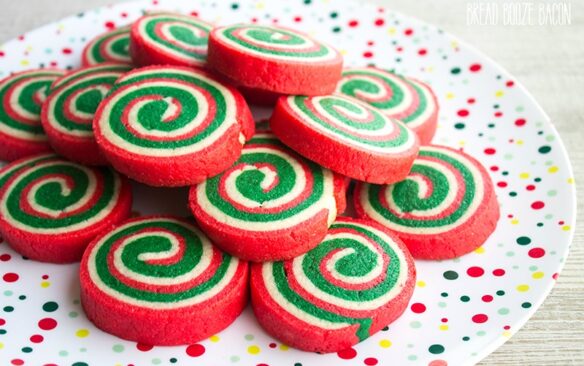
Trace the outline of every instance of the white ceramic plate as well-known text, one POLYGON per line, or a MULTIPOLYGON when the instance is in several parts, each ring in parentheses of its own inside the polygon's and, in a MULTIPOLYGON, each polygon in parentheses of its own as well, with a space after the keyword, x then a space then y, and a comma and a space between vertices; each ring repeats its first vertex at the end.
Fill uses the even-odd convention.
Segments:
MULTIPOLYGON (((459 259, 440 262, 417 262, 418 281, 411 304, 402 317, 388 328, 351 349, 336 354, 320 355, 291 349, 268 336, 256 323, 250 308, 226 330, 196 345, 177 347, 149 347, 122 340, 99 331, 86 319, 80 306, 76 265, 51 265, 24 260, 4 243, 0 245, 0 364, 27 365, 167 365, 178 364, 225 365, 429 365, 436 366, 474 364, 498 347, 522 326, 543 301, 553 285, 567 255, 574 228, 575 194, 570 164, 561 142, 549 119, 525 89, 495 63, 458 40, 434 27, 384 9, 348 1, 308 1, 270 2, 241 0, 196 2, 161 0, 126 3, 86 12, 29 32, 0 48, 0 77, 37 66, 78 67, 82 47, 88 40, 108 27, 127 24, 147 10, 179 10, 219 24, 256 21, 269 24, 273 22, 305 31, 337 46, 345 54, 346 65, 375 64, 428 82, 436 92, 441 106, 439 127, 435 142, 465 149, 480 160, 489 170, 496 185, 502 214, 497 230, 483 247, 459 259), (52 322, 42 319, 54 319, 57 325, 52 330, 42 330, 52 322)), ((186 190, 160 190, 135 185, 135 210, 141 213, 186 213, 186 190)), ((270 111, 256 110, 257 115, 265 116, 270 111)))

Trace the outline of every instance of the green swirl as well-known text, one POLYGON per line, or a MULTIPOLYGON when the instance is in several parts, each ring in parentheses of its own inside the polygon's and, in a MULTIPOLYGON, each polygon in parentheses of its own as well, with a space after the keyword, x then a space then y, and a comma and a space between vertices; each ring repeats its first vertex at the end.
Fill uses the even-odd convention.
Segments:
POLYGON ((107 44, 114 37, 123 34, 124 36, 114 41, 110 48, 114 54, 128 62, 132 61, 131 60, 129 52, 130 36, 130 29, 127 27, 123 27, 106 33, 98 37, 90 48, 89 52, 96 64, 111 61, 118 61, 118 58, 114 58, 107 54, 103 54, 101 50, 104 44, 107 44))
POLYGON ((173 50, 187 57, 202 61, 206 61, 206 52, 202 53, 198 53, 183 48, 159 36, 156 32, 156 28, 159 24, 163 24, 169 22, 176 22, 184 24, 186 26, 176 25, 170 26, 169 30, 173 37, 189 45, 205 50, 207 46, 209 33, 212 27, 206 23, 198 21, 194 19, 190 20, 185 17, 161 16, 156 16, 146 20, 145 31, 148 37, 155 43, 173 50), (187 26, 192 26, 204 32, 205 36, 201 38, 196 36, 187 26))
POLYGON ((168 293, 151 291, 145 284, 144 288, 136 288, 125 284, 109 271, 108 258, 115 243, 144 230, 161 229, 171 232, 182 238, 185 244, 185 249, 179 262, 168 265, 151 265, 139 259, 140 255, 146 253, 158 253, 170 250, 172 245, 169 239, 154 232, 147 236, 131 240, 124 249, 121 259, 125 266, 135 273, 150 277, 171 279, 185 274, 194 269, 201 260, 203 252, 203 243, 198 233, 188 227, 169 220, 160 219, 156 220, 139 221, 109 235, 100 245, 95 256, 95 263, 97 274, 102 282, 109 288, 134 299, 151 302, 171 303, 196 297, 215 287, 225 276, 233 258, 227 254, 222 253, 222 261, 214 274, 205 282, 181 292, 168 293))
POLYGON ((32 167, 40 163, 50 160, 56 159, 58 155, 50 154, 44 154, 39 156, 35 156, 31 158, 27 158, 24 161, 20 160, 10 164, 4 167, 0 172, 0 189, 15 175, 20 171, 27 168, 32 167))
MULTIPOLYGON (((434 219, 413 219, 397 216, 381 204, 378 198, 387 187, 382 185, 364 185, 363 189, 367 189, 367 199, 373 210, 389 221, 407 227, 437 228, 455 223, 466 213, 475 199, 476 185, 473 174, 465 164, 448 154, 433 150, 421 148, 418 159, 422 160, 426 157, 444 161, 461 175, 465 186, 465 191, 458 208, 449 215, 434 219)), ((414 182, 407 179, 394 185, 392 196, 393 201, 402 211, 407 213, 416 210, 426 211, 439 207, 446 198, 451 189, 444 171, 420 164, 416 159, 410 173, 425 176, 432 182, 433 188, 432 194, 426 198, 418 198, 419 186, 414 182)))
MULTIPOLYGON (((315 248, 310 251, 304 256, 302 264, 303 273, 316 287, 330 295, 346 300, 357 302, 374 300, 386 294, 396 286, 402 269, 399 256, 393 248, 382 238, 372 231, 359 225, 341 221, 333 224, 330 229, 335 230, 356 231, 369 238, 377 244, 381 250, 388 255, 390 265, 385 268, 385 278, 372 288, 361 290, 354 290, 341 288, 329 282, 320 271, 320 266, 326 256, 333 251, 341 249, 351 248, 355 250, 354 254, 349 255, 336 263, 336 269, 342 274, 355 277, 359 277, 365 275, 374 269, 374 265, 377 254, 371 251, 368 247, 353 239, 345 238, 335 238, 335 234, 330 234, 315 248)), ((305 299, 290 287, 288 278, 295 275, 286 271, 285 262, 274 262, 272 272, 277 289, 289 303, 306 313, 323 320, 335 323, 359 324, 357 335, 360 341, 368 338, 373 318, 354 318, 344 314, 340 314, 321 308, 305 299)))

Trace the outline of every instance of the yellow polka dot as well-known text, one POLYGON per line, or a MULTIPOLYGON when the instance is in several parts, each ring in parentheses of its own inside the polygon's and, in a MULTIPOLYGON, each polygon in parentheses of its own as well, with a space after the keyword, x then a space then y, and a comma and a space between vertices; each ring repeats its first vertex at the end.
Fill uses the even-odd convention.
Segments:
POLYGON ((266 5, 262 2, 258 2, 256 5, 256 8, 259 9, 263 9, 265 6, 266 5))
POLYGON ((4 348, 4 344, 1 342, 0 343, 0 349, 3 349, 4 348))
POLYGON ((286 344, 282 344, 279 346, 280 350, 284 351, 288 351, 289 350, 289 346, 285 345, 286 344))
POLYGON ((505 93, 501 90, 498 90, 495 94, 496 97, 502 97, 504 94, 505 93))
POLYGON ((536 272, 535 271, 532 275, 533 278, 536 279, 540 279, 544 277, 544 273, 540 271, 536 272))
POLYGON ((476 249, 475 250, 474 252, 478 254, 483 254, 485 251, 484 247, 480 246, 482 247, 480 247, 476 249))
POLYGON ((517 219, 512 219, 511 222, 512 225, 515 225, 519 224, 519 220, 517 219))
POLYGON ((48 288, 50 286, 50 282, 46 281, 42 281, 44 282, 41 282, 41 287, 44 288, 48 288))
POLYGON ((380 341, 379 344, 382 348, 387 348, 391 347, 392 343, 388 339, 384 339, 380 341))
POLYGON ((548 172, 551 173, 555 173, 560 169, 556 166, 550 166, 552 167, 548 168, 548 172))
POLYGON ((426 68, 427 73, 428 72, 432 72, 434 70, 433 67, 430 66, 426 68))
POLYGON ((567 180, 568 184, 573 184, 574 183, 574 179, 572 178, 568 178, 567 180))
POLYGON ((388 34, 393 35, 396 33, 396 29, 392 27, 393 28, 389 28, 388 30, 388 34))
POLYGON ((529 177, 529 173, 523 172, 525 173, 522 173, 518 176, 522 179, 528 179, 529 177))
POLYGON ((261 350, 260 351, 260 347, 256 345, 251 345, 253 346, 249 346, 247 350, 248 352, 249 353, 255 355, 255 354, 259 354, 261 350))
POLYGON ((451 92, 450 92, 446 94, 446 98, 448 99, 452 99, 456 96, 451 92))
POLYGON ((19 63, 23 66, 27 66, 29 65, 29 61, 27 60, 23 60, 19 63))
POLYGON ((452 41, 451 44, 451 45, 453 48, 457 48, 458 47, 458 43, 456 41, 452 41))
POLYGON ((211 336, 209 339, 211 342, 218 342, 220 339, 220 337, 216 335, 211 336))
POLYGON ((517 291, 521 292, 525 292, 529 290, 529 285, 525 284, 523 284, 516 287, 517 291))
POLYGON ((518 140, 517 139, 516 144, 521 146, 522 144, 523 146, 524 141, 522 140, 518 140))
POLYGON ((504 331, 502 334, 503 336, 508 338, 512 336, 512 333, 509 331, 504 331))
POLYGON ((564 225, 562 228, 563 231, 568 231, 572 228, 568 225, 564 225))
POLYGON ((426 286, 426 283, 423 281, 418 281, 417 284, 417 286, 422 288, 426 286))
POLYGON ((439 326, 439 329, 443 331, 445 331, 449 329, 449 326, 445 324, 443 324, 439 326))
POLYGON ((89 335, 89 331, 86 329, 80 329, 76 332, 76 336, 80 338, 84 338, 88 336, 89 335))
POLYGON ((465 141, 462 140, 458 142, 460 146, 464 146, 465 145, 465 141))
POLYGON ((341 49, 343 50, 338 51, 343 55, 346 55, 347 54, 347 50, 341 49))

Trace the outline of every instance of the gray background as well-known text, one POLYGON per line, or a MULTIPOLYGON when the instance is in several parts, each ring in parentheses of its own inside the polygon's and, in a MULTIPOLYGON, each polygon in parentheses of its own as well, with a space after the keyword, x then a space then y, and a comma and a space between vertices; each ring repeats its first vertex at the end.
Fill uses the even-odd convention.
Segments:
MULTIPOLYGON (((571 26, 505 26, 501 24, 493 26, 466 25, 467 0, 418 0, 414 1, 378 0, 368 0, 394 10, 420 18, 462 38, 495 60, 514 75, 535 97, 554 122, 569 152, 577 182, 584 181, 584 55, 584 2, 573 0, 571 26)), ((503 346, 483 361, 481 365, 584 365, 584 275, 584 235, 581 230, 577 230, 571 253, 555 287, 545 303, 521 330, 503 346)), ((0 44, 23 32, 81 11, 115 2, 111 0, 22 0, 16 1, 0 0, 0 44)), ((584 211, 584 197, 579 193, 578 216, 580 224, 584 211)), ((547 0, 532 1, 521 0, 534 3, 539 3, 547 0)))

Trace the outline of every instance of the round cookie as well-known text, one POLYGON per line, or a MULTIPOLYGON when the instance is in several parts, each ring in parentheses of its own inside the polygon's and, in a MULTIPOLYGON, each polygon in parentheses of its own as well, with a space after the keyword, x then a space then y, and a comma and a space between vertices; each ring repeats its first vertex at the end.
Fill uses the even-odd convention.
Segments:
POLYGON ((252 261, 267 261, 288 259, 308 251, 321 241, 336 216, 335 181, 332 172, 304 159, 280 143, 271 133, 263 132, 255 135, 244 147, 240 159, 226 171, 191 188, 189 199, 189 205, 200 226, 216 244, 226 251, 241 258, 252 261))
POLYGON ((110 163, 119 171, 138 181, 154 186, 182 186, 196 184, 227 169, 239 158, 243 143, 253 135, 255 126, 250 110, 243 98, 235 89, 222 83, 203 71, 175 66, 152 66, 134 70, 121 77, 99 107, 94 119, 94 134, 100 148, 110 163))
POLYGON ((209 38, 208 59, 209 65, 220 73, 242 86, 262 91, 283 94, 322 95, 332 93, 341 75, 343 59, 340 53, 333 48, 323 43, 317 41, 302 33, 286 28, 264 26, 253 24, 238 24, 215 28, 211 33, 209 38))
POLYGON ((401 241, 377 224, 349 218, 338 217, 325 238, 318 246, 307 253, 287 261, 252 264, 251 273, 251 296, 254 313, 261 326, 270 334, 284 343, 301 350, 326 353, 347 349, 377 332, 395 320, 404 312, 413 293, 416 275, 413 259, 401 241))
POLYGON ((89 242, 102 232, 128 216, 131 208, 131 188, 128 181, 109 168, 90 168, 60 159, 49 159, 38 161, 13 172, 0 191, 0 233, 13 248, 22 255, 38 261, 57 263, 67 263, 79 260, 89 242))
POLYGON ((458 257, 480 247, 495 229, 500 215, 499 207, 492 182, 486 170, 477 160, 462 152, 445 146, 430 145, 422 147, 409 175, 404 181, 393 185, 373 185, 362 183, 356 184, 354 196, 356 213, 360 217, 378 222, 399 236, 415 258, 440 260, 458 257))
POLYGON ((209 33, 212 29, 212 25, 191 16, 171 13, 147 14, 139 19, 132 25, 131 32, 130 51, 134 65, 138 66, 159 65, 170 65, 196 67, 201 67, 205 65, 207 56, 207 48, 209 33))
POLYGON ((99 35, 90 41, 84 48, 82 52, 82 66, 85 67, 107 62, 114 62, 118 63, 131 64, 132 62, 129 51, 130 39, 130 26, 125 26, 104 33, 99 35))
POLYGON ((127 220, 112 231, 104 234, 91 243, 84 255, 80 269, 81 302, 87 316, 98 328, 122 338, 150 345, 167 345, 190 344, 203 340, 223 330, 237 318, 247 304, 248 278, 248 264, 217 249, 200 230, 181 219, 169 216, 149 216, 127 220))
POLYGON ((131 69, 129 65, 114 63, 104 63, 93 66, 88 66, 75 71, 53 82, 51 93, 42 107, 41 119, 43 127, 51 145, 56 152, 72 161, 88 165, 106 165, 107 161, 100 151, 94 138, 92 123, 95 112, 99 104, 120 76, 131 69))
POLYGON ((50 86, 55 80, 63 75, 64 71, 49 69, 37 69, 13 74, 0 81, 0 160, 13 161, 28 156, 50 151, 50 145, 41 125, 40 118, 41 106, 47 97, 50 86))
POLYGON ((336 93, 356 98, 378 109, 390 118, 398 119, 417 134, 421 144, 430 144, 436 130, 439 108, 436 96, 428 85, 418 80, 398 75, 388 71, 371 67, 365 68, 348 68, 343 70, 342 77, 337 86, 336 93))
POLYGON ((379 111, 353 98, 332 95, 315 97, 295 96, 280 97, 270 119, 270 126, 274 134, 284 143, 302 155, 327 168, 351 178, 372 183, 391 183, 403 180, 408 174, 420 146, 416 135, 403 124, 384 115, 379 111))

